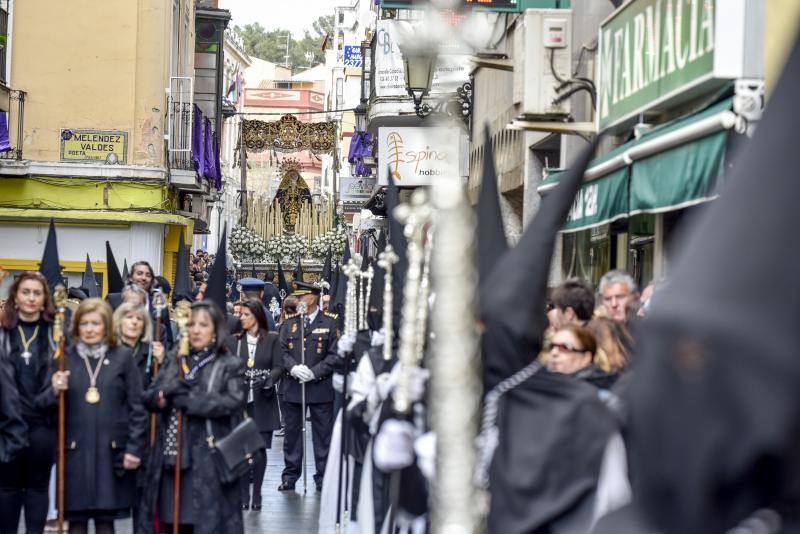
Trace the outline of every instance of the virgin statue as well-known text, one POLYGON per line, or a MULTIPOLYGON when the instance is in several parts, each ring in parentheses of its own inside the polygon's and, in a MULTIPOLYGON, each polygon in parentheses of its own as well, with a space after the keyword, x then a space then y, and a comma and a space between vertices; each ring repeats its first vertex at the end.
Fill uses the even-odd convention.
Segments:
POLYGON ((294 232, 295 227, 300 211, 303 202, 311 202, 311 193, 307 184, 300 174, 301 166, 298 160, 291 158, 287 158, 282 161, 280 165, 282 179, 275 197, 279 202, 283 215, 284 231, 289 232, 294 232))

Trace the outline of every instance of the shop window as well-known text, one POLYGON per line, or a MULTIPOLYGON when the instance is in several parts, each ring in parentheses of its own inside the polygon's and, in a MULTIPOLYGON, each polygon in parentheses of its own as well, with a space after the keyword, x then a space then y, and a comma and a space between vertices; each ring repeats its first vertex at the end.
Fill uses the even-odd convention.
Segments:
POLYGON ((629 252, 628 263, 629 271, 640 289, 645 287, 653 280, 655 261, 655 215, 645 214, 631 217, 629 221, 629 252))
POLYGON ((563 233, 562 268, 565 278, 577 277, 586 280, 596 287, 604 273, 611 269, 611 240, 608 225, 601 225, 597 227, 577 232, 563 233))

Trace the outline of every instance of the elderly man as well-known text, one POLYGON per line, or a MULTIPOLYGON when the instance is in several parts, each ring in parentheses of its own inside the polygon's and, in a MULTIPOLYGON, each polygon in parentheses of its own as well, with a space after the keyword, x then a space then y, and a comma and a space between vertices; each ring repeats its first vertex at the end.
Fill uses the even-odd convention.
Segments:
POLYGON ((621 322, 626 322, 627 318, 626 311, 627 304, 638 297, 638 290, 636 284, 631 276, 623 270, 611 270, 602 276, 599 286, 600 292, 607 317, 613 320, 621 322))

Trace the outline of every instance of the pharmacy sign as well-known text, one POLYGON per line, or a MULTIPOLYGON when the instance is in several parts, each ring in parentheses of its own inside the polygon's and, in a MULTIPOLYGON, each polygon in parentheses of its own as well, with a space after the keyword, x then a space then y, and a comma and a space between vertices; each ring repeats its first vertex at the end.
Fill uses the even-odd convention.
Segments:
POLYGON ((609 17, 601 26, 599 38, 597 124, 600 129, 631 122, 641 113, 661 111, 700 94, 716 89, 742 74, 745 52, 742 48, 747 25, 746 0, 630 0, 609 17))

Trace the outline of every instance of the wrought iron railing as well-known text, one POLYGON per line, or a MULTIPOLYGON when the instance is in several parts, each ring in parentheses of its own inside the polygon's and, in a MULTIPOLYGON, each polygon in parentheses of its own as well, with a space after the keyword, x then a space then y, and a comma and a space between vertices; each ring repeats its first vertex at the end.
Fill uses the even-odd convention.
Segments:
POLYGON ((8 22, 9 14, 6 6, 0 6, 0 36, 4 39, 2 48, 0 46, 0 82, 7 83, 6 66, 7 68, 7 54, 8 44, 7 40, 8 34, 8 22))
POLYGON ((24 122, 24 108, 26 92, 19 90, 11 90, 9 93, 9 103, 8 107, 9 111, 6 117, 7 121, 9 142, 11 147, 10 150, 0 152, 0 160, 22 160, 23 154, 24 122))
POLYGON ((192 154, 192 128, 193 124, 192 119, 193 107, 191 103, 187 102, 182 102, 170 101, 169 114, 168 120, 170 121, 169 163, 170 168, 184 170, 195 170, 192 154))

